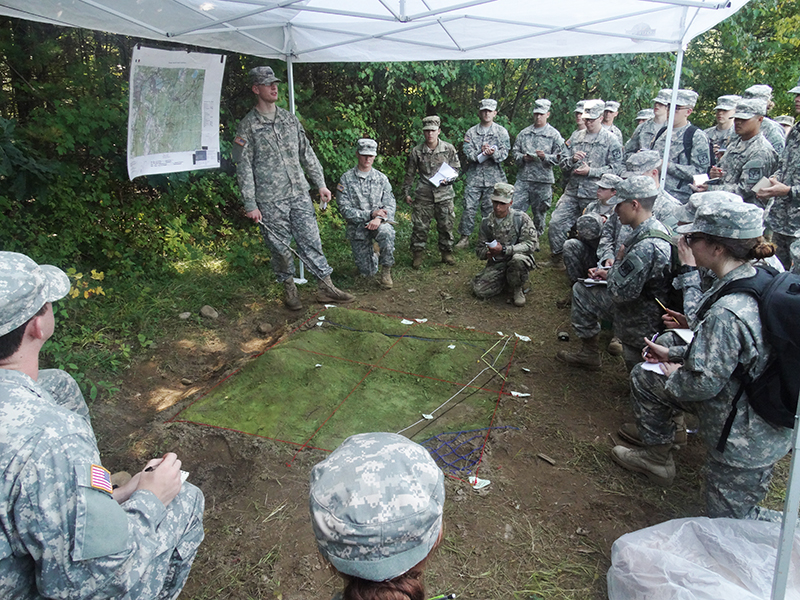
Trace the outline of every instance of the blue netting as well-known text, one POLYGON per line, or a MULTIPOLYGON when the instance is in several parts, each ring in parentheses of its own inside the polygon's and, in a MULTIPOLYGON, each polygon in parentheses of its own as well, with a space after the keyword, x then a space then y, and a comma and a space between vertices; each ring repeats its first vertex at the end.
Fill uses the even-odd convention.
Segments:
POLYGON ((478 463, 486 436, 486 432, 490 430, 518 430, 518 428, 509 426, 495 427, 453 432, 445 432, 431 437, 420 443, 426 448, 443 471, 452 475, 462 475, 466 472, 472 472, 478 463))

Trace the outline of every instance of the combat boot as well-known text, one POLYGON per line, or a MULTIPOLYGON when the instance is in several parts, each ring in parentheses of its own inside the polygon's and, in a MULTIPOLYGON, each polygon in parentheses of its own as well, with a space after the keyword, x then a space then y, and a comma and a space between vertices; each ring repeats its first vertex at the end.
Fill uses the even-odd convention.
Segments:
POLYGON ((653 483, 663 486, 668 486, 672 484, 676 474, 675 465, 672 455, 672 444, 657 445, 631 449, 620 445, 614 447, 611 451, 611 458, 620 466, 628 470, 644 474, 653 483))
POLYGON ((549 261, 545 262, 543 266, 548 267, 555 270, 562 271, 566 270, 563 260, 563 253, 557 254, 551 254, 549 261))
POLYGON ((513 301, 514 305, 518 307, 522 307, 526 304, 526 300, 523 286, 519 286, 514 288, 513 295, 513 301))
POLYGON ((455 265, 456 263, 455 259, 452 253, 452 252, 447 251, 449 252, 442 252, 441 254, 442 262, 448 265, 455 265))
MULTIPOLYGON (((618 429, 618 434, 621 439, 630 444, 635 446, 642 447, 645 445, 640 436, 638 428, 635 423, 625 423, 618 429)), ((680 422, 678 418, 674 418, 677 426, 673 440, 673 448, 677 450, 686 446, 688 441, 688 435, 681 415, 680 422)))
POLYGON ((379 284, 383 289, 392 289, 393 285, 393 281, 391 275, 391 266, 382 266, 380 271, 380 275, 379 284))
POLYGON ((324 278, 319 280, 317 297, 318 301, 324 303, 328 302, 349 303, 355 300, 356 297, 335 287, 329 275, 324 278))
POLYGON ((455 249, 459 250, 463 250, 468 249, 470 245, 469 240, 469 235, 462 235, 459 241, 455 245, 455 249))
POLYGON ((289 278, 283 282, 284 288, 284 305, 290 310, 296 311, 302 309, 303 307, 298 295, 298 291, 293 279, 289 278))
POLYGON ((424 251, 420 250, 414 250, 413 252, 412 269, 420 269, 423 263, 424 259, 424 251))
POLYGON ((566 351, 559 351, 556 356, 561 361, 574 366, 588 370, 596 371, 601 369, 599 346, 599 334, 582 340, 582 347, 579 353, 573 353, 566 351))
POLYGON ((608 344, 607 351, 610 355, 615 356, 621 356, 623 353, 623 347, 621 342, 618 337, 614 336, 608 344))

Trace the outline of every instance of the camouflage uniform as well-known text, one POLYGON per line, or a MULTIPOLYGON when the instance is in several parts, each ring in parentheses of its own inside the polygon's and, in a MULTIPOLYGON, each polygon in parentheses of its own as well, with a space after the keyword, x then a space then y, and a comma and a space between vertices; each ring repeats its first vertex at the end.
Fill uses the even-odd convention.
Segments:
POLYGON ((415 189, 412 207, 412 223, 411 250, 425 250, 431 219, 436 218, 438 234, 438 247, 441 253, 451 252, 453 248, 454 204, 454 192, 451 185, 442 185, 437 188, 429 180, 445 162, 458 172, 461 166, 455 147, 439 138, 437 147, 432 150, 424 143, 414 147, 408 158, 402 192, 403 198, 411 195, 411 190, 416 174, 420 175, 415 189))
POLYGON ((372 582, 385 582, 400 576, 422 561, 432 550, 442 530, 442 517, 445 498, 444 475, 425 448, 400 435, 389 433, 364 433, 349 437, 323 461, 314 466, 311 473, 309 503, 313 530, 320 553, 340 573, 372 582))
MULTIPOLYGON (((692 148, 691 157, 686 156, 684 146, 684 133, 691 124, 687 122, 685 126, 673 130, 670 151, 670 155, 664 189, 681 202, 686 202, 693 191, 688 185, 693 182, 694 175, 707 173, 710 166, 710 156, 708 139, 701 129, 696 129, 692 137, 692 148)), ((666 132, 660 135, 653 143, 653 149, 663 156, 666 143, 666 132)))
POLYGON ((727 151, 720 161, 719 166, 724 173, 720 184, 712 184, 708 186, 709 191, 722 190, 739 195, 743 200, 764 208, 764 204, 751 189, 762 177, 769 177, 775 170, 778 160, 778 155, 760 132, 749 140, 744 140, 737 136, 735 140, 731 140, 727 151))
POLYGON ((512 289, 524 285, 528 278, 530 270, 535 267, 533 252, 539 248, 537 232, 532 220, 527 214, 512 208, 504 219, 497 219, 493 214, 484 218, 480 224, 476 255, 480 260, 487 260, 488 256, 486 243, 496 240, 505 248, 503 254, 487 261, 485 268, 474 279, 472 283, 474 294, 480 298, 487 298, 500 294, 506 285, 512 289))
POLYGON ((771 144, 778 155, 781 155, 785 147, 786 141, 786 133, 783 127, 778 123, 767 117, 765 117, 761 126, 761 132, 769 143, 771 144))
POLYGON ((394 263, 394 251, 395 231, 391 223, 382 222, 376 230, 367 230, 366 225, 372 218, 373 211, 383 208, 387 211, 386 221, 394 221, 396 204, 388 178, 381 172, 373 168, 365 174, 355 167, 343 174, 337 189, 337 201, 341 214, 347 223, 346 236, 350 241, 354 259, 360 273, 366 276, 374 276, 377 272, 379 265, 391 267, 394 263), (380 256, 376 256, 373 247, 373 240, 377 242, 380 250, 380 256))
POLYGON ((563 137, 551 124, 547 124, 539 129, 532 125, 522 130, 517 137, 513 149, 514 159, 519 168, 515 184, 514 201, 516 210, 527 212, 529 206, 539 236, 543 234, 545 227, 545 216, 551 205, 552 199, 552 187, 555 181, 552 167, 559 163, 566 150, 563 137), (535 156, 538 149, 545 153, 545 158, 526 162, 523 157, 527 154, 535 156))
POLYGON ((791 272, 795 274, 800 274, 800 240, 796 240, 796 241, 792 243, 790 247, 791 265, 791 272))
POLYGON ((777 246, 777 255, 787 270, 791 266, 790 247, 794 241, 800 239, 800 123, 791 130, 786 142, 786 147, 780 158, 777 171, 773 174, 777 180, 791 188, 790 195, 773 197, 768 205, 764 219, 765 225, 773 231, 773 241, 777 246))
MULTIPOLYGON (((731 408, 731 402, 739 388, 739 382, 732 375, 737 365, 742 365, 748 375, 754 378, 761 374, 771 357, 771 348, 764 343, 757 302, 749 294, 735 293, 718 299, 695 328, 694 340, 690 346, 677 346, 669 350, 671 360, 684 359, 683 366, 667 378, 659 374, 643 371, 639 365, 631 373, 632 400, 641 438, 647 446, 672 443, 676 424, 670 419, 675 410, 691 410, 699 416, 701 434, 707 446, 707 475, 706 490, 707 516, 712 517, 776 519, 781 515, 757 506, 766 494, 774 465, 790 448, 792 430, 773 427, 756 414, 743 393, 723 454, 716 451, 716 445, 731 408)), ((753 276, 756 270, 750 265, 743 265, 730 272, 704 295, 704 300, 710 299, 719 288, 729 281, 753 276)))
POLYGON ((637 127, 629 140, 625 143, 624 150, 624 159, 626 160, 631 155, 643 149, 650 149, 656 134, 664 125, 664 123, 656 123, 652 119, 643 123, 637 127))
POLYGON ((729 148, 728 147, 732 138, 736 137, 734 127, 732 126, 722 131, 715 126, 703 130, 712 145, 721 149, 729 148))
POLYGON ((333 272, 323 253, 315 212, 309 192, 309 185, 303 172, 304 167, 315 188, 325 187, 323 170, 298 119, 286 110, 276 107, 275 119, 271 120, 253 108, 239 123, 233 147, 237 168, 237 177, 246 213, 259 208, 263 219, 262 235, 272 254, 272 266, 279 283, 291 279, 295 271, 293 256, 288 247, 293 237, 296 241, 298 254, 320 280, 333 272))
POLYGON ((492 123, 486 130, 479 124, 472 127, 467 131, 464 137, 463 150, 467 160, 466 183, 464 194, 464 209, 459 225, 459 233, 463 236, 469 236, 474 229, 477 211, 479 207, 483 218, 492 212, 491 196, 495 183, 508 181, 501 163, 508 157, 510 149, 510 139, 507 130, 496 123, 492 123), (478 157, 482 152, 483 144, 493 145, 497 147, 494 153, 482 163, 478 162, 478 157))
POLYGON ((602 127, 598 134, 589 134, 587 130, 578 131, 562 163, 564 168, 571 169, 576 166, 571 157, 578 151, 586 152, 587 156, 585 162, 591 167, 587 176, 570 175, 569 181, 551 217, 548 234, 552 254, 560 254, 571 229, 586 206, 596 198, 597 184, 603 173, 621 174, 622 168, 622 148, 613 135, 602 127))
POLYGON ((574 283, 571 316, 572 324, 580 338, 585 339, 595 336, 600 332, 600 319, 613 317, 615 334, 623 344, 625 362, 629 369, 641 359, 642 338, 662 329, 661 309, 654 298, 666 296, 671 280, 671 248, 667 241, 657 238, 645 238, 647 231, 656 230, 667 233, 667 229, 654 217, 650 217, 633 230, 630 236, 624 240, 625 255, 609 269, 607 279, 607 286, 586 287, 582 282, 574 283))
POLYGON ((623 135, 621 131, 617 126, 612 124, 611 126, 603 125, 603 128, 609 131, 616 138, 620 145, 620 146, 624 146, 624 139, 623 135))
POLYGON ((563 245, 563 260, 568 279, 573 284, 579 280, 587 277, 589 269, 597 265, 597 249, 603 227, 608 218, 613 215, 613 207, 605 206, 597 202, 592 202, 576 222, 576 237, 568 239, 563 245))

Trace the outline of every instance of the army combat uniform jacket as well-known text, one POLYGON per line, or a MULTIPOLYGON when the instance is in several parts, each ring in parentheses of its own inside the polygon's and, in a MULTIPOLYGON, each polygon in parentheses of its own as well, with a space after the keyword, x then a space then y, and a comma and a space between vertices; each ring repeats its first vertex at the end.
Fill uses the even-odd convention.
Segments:
POLYGON ((492 123, 485 132, 480 124, 471 127, 464 136, 463 151, 468 163, 466 173, 466 185, 474 187, 491 187, 496 183, 508 181, 502 167, 502 162, 507 159, 510 149, 510 139, 507 130, 496 123, 492 123), (485 144, 498 147, 483 163, 478 162, 478 157, 482 152, 482 147, 485 144))
POLYGON ((350 239, 367 239, 368 235, 365 226, 372 219, 371 212, 384 208, 387 212, 386 221, 394 221, 396 204, 388 178, 381 172, 374 168, 364 175, 355 167, 343 174, 337 189, 336 197, 340 212, 347 223, 346 236, 350 239))
POLYGON ((547 123, 544 127, 537 128, 532 125, 522 130, 516 138, 513 149, 513 156, 518 168, 517 181, 530 181, 544 183, 554 183, 553 166, 559 164, 562 158, 567 152, 563 137, 556 129, 547 123), (544 151, 545 159, 537 158, 531 161, 526 162, 523 157, 527 154, 535 157, 538 150, 544 151))
POLYGON ((405 178, 403 183, 402 192, 403 198, 411 195, 411 188, 418 173, 419 177, 415 190, 416 197, 440 202, 454 199, 453 187, 449 185, 441 185, 437 187, 430 182, 430 178, 435 175, 443 163, 447 163, 451 167, 458 172, 461 167, 455 147, 449 143, 439 139, 437 147, 432 150, 424 143, 414 147, 410 153, 407 161, 405 178))
POLYGON ((719 189, 739 195, 744 200, 764 208, 764 202, 758 198, 751 188, 763 177, 769 177, 775 170, 778 160, 778 156, 770 143, 760 133, 748 140, 744 140, 737 136, 730 144, 719 164, 724 173, 721 184, 709 185, 709 190, 715 190, 719 189))

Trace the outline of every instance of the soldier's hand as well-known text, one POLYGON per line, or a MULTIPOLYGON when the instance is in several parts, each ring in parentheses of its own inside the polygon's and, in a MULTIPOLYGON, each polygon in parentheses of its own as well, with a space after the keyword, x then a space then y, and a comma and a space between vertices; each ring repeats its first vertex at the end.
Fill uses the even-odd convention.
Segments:
POLYGON ((544 160, 546 157, 546 156, 543 150, 537 150, 536 152, 536 156, 540 159, 544 160))
POLYGON ((724 176, 724 171, 719 167, 715 165, 711 167, 709 173, 709 177, 713 179, 716 178, 720 178, 724 176))
POLYGON ((366 228, 369 230, 376 230, 381 225, 382 221, 383 220, 379 217, 375 217, 367 223, 366 228))
POLYGON ((708 191, 708 186, 707 182, 699 185, 692 184, 689 184, 689 185, 693 192, 697 193, 704 192, 708 191))
POLYGON ((767 199, 774 196, 786 196, 792 188, 778 181, 775 177, 771 177, 769 182, 773 185, 760 189, 756 194, 759 199, 767 199))
POLYGON ((140 475, 138 489, 151 491, 167 507, 180 491, 182 485, 180 472, 181 462, 174 453, 169 452, 161 459, 150 460, 146 469, 140 475))
POLYGON ((684 235, 680 235, 678 238, 677 246, 679 262, 683 265, 696 266, 696 262, 690 246, 689 246, 684 235))
POLYGON ((625 254, 625 246, 621 245, 616 255, 616 260, 621 260, 624 258, 625 254))
POLYGON ((531 155, 526 153, 523 157, 524 162, 531 162, 535 160, 536 160, 536 156, 531 155))
POLYGON ((681 313, 667 308, 662 316, 662 322, 667 329, 683 328, 684 329, 689 328, 687 318, 681 313))
POLYGON ((319 192, 320 198, 322 202, 327 203, 331 202, 332 196, 331 192, 328 188, 323 186, 324 187, 319 188, 319 192))
POLYGON ((406 196, 406 201, 408 204, 412 204, 413 202, 413 200, 411 196, 406 196))
POLYGON ((246 217, 252 220, 257 223, 259 223, 262 219, 262 215, 259 209, 257 208, 251 211, 247 212, 246 213, 246 217))
POLYGON ((589 174, 590 168, 587 164, 582 164, 582 165, 574 169, 573 169, 572 173, 579 176, 584 176, 589 174))
POLYGON ((587 154, 583 151, 576 151, 573 155, 571 160, 575 163, 582 161, 586 158, 587 154))

